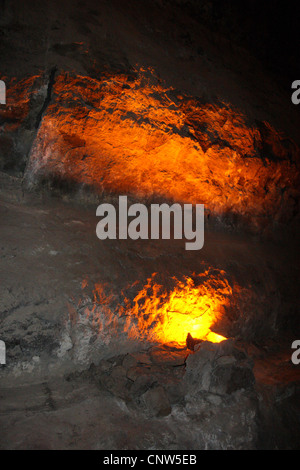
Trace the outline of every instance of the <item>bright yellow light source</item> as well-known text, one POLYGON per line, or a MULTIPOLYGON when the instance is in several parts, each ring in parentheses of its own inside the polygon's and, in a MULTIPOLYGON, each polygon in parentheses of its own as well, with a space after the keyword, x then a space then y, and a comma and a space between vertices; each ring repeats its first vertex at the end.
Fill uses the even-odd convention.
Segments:
POLYGON ((196 286, 193 279, 186 277, 184 281, 176 281, 176 286, 170 293, 166 292, 161 285, 157 284, 154 279, 155 275, 150 278, 147 283, 135 298, 127 320, 126 328, 130 336, 136 338, 146 337, 148 340, 163 343, 175 342, 180 345, 185 345, 188 332, 195 339, 207 340, 213 342, 220 342, 227 338, 211 331, 211 327, 220 319, 222 306, 226 304, 231 293, 231 288, 226 279, 222 278, 220 274, 214 272, 214 276, 209 276, 209 270, 197 276, 199 281, 196 286))

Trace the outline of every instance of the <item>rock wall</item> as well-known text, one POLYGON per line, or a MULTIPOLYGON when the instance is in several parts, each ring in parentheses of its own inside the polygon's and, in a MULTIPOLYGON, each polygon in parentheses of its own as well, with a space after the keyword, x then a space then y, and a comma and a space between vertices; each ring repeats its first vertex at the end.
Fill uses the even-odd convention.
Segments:
POLYGON ((282 90, 253 55, 258 50, 240 40, 239 30, 226 37, 230 14, 234 25, 242 13, 231 5, 219 16, 215 2, 190 2, 166 1, 137 3, 133 0, 126 6, 118 0, 81 3, 35 2, 27 6, 16 0, 9 3, 3 2, 0 29, 3 41, 0 46, 2 73, 7 85, 7 106, 0 106, 0 169, 20 176, 24 175, 29 188, 44 183, 52 188, 54 183, 70 189, 77 185, 93 187, 98 194, 125 193, 144 200, 157 198, 182 202, 204 203, 209 214, 235 228, 240 225, 261 233, 268 233, 278 227, 280 232, 299 217, 299 116, 291 102, 288 90, 282 90), (214 18, 218 27, 209 29, 214 18))

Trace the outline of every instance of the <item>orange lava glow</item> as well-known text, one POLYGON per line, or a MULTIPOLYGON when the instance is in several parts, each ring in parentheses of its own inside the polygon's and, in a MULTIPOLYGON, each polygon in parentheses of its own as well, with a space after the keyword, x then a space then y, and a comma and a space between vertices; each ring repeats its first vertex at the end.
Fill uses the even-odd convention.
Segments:
POLYGON ((249 125, 245 116, 227 103, 203 104, 198 100, 176 94, 175 90, 166 87, 157 79, 152 71, 138 70, 134 76, 120 75, 107 75, 98 80, 87 77, 64 74, 58 76, 53 91, 55 98, 43 119, 32 153, 28 173, 37 179, 50 176, 67 179, 92 186, 101 191, 145 197, 157 196, 181 202, 202 203, 214 213, 221 214, 229 212, 241 214, 245 217, 261 218, 284 210, 285 198, 289 199, 285 188, 296 188, 299 174, 292 165, 298 150, 267 123, 263 123, 265 136, 263 142, 261 131, 254 125, 249 125), (264 152, 264 144, 269 146, 276 158, 270 159, 264 152))
MULTIPOLYGON (((195 339, 217 342, 224 341, 225 337, 212 330, 216 328, 218 321, 222 319, 224 308, 229 302, 232 293, 232 289, 228 282, 224 271, 209 269, 203 273, 179 280, 175 278, 170 279, 172 286, 168 289, 158 283, 155 272, 144 286, 138 291, 133 300, 129 300, 124 292, 122 303, 112 308, 113 297, 111 293, 107 295, 103 286, 99 284, 95 285, 93 308, 85 307, 85 315, 92 321, 94 325, 104 336, 108 334, 118 335, 121 328, 131 339, 165 344, 170 343, 175 343, 181 347, 185 345, 188 333, 195 339)), ((84 281, 83 286, 88 285, 84 281)))

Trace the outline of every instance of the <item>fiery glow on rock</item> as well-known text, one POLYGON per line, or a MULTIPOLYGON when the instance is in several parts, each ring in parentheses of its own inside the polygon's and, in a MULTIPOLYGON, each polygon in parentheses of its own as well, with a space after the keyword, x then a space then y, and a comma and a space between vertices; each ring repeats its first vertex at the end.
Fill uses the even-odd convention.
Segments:
MULTIPOLYGON (((217 326, 218 321, 222 319, 224 308, 229 302, 232 295, 232 289, 227 280, 225 271, 209 269, 202 273, 179 280, 175 277, 168 280, 169 289, 158 282, 155 272, 143 287, 138 287, 138 283, 128 287, 127 291, 122 293, 122 302, 115 303, 116 296, 110 292, 100 284, 95 285, 93 292, 93 305, 84 307, 85 316, 90 319, 104 339, 110 334, 115 335, 125 332, 131 339, 159 343, 175 343, 180 346, 185 345, 188 333, 195 339, 219 342, 227 338, 213 331, 217 326), (128 292, 134 289, 136 293, 133 299, 129 299, 128 292)), ((88 284, 85 280, 82 285, 84 290, 88 284)), ((85 301, 81 300, 80 304, 84 305, 85 301)))
POLYGON ((207 270, 206 272, 193 278, 187 277, 182 281, 174 279, 175 287, 169 292, 161 285, 155 281, 155 274, 150 278, 134 299, 126 327, 129 336, 136 338, 145 337, 149 340, 164 343, 174 342, 180 345, 185 344, 188 333, 194 338, 216 342, 220 342, 226 338, 211 331, 212 326, 222 317, 222 309, 228 300, 228 296, 232 293, 229 285, 225 278, 222 279, 223 271, 212 278, 207 270))
POLYGON ((31 101, 37 100, 40 92, 39 90, 42 82, 42 75, 35 75, 19 80, 13 78, 9 80, 3 77, 6 85, 7 95, 7 102, 6 106, 0 109, 0 116, 5 121, 4 128, 6 132, 17 131, 20 125, 25 122, 29 114, 31 101))
POLYGON ((87 77, 64 74, 58 76, 53 91, 54 99, 43 119, 32 153, 27 177, 37 180, 50 177, 69 180, 91 186, 101 191, 145 197, 157 196, 181 202, 202 203, 213 212, 220 214, 236 213, 256 221, 277 212, 284 213, 289 197, 286 188, 296 189, 300 175, 293 164, 299 152, 295 145, 266 123, 261 123, 261 127, 248 123, 246 117, 227 103, 209 104, 193 98, 181 96, 174 90, 163 85, 152 71, 139 70, 133 75, 106 75, 97 80, 87 77))

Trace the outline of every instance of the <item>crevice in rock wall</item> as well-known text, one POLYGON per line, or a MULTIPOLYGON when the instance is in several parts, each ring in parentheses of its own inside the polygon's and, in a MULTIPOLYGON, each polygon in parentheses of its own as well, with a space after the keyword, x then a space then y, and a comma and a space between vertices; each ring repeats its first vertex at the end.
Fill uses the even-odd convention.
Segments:
POLYGON ((49 80, 47 90, 47 94, 43 105, 40 111, 37 116, 35 126, 36 129, 38 129, 40 125, 43 116, 46 111, 51 100, 52 95, 52 91, 55 83, 55 75, 57 71, 57 67, 56 66, 51 69, 49 76, 49 80))
POLYGON ((46 89, 45 78, 41 72, 37 74, 28 76, 21 79, 9 76, 4 78, 6 84, 7 94, 7 102, 5 106, 1 106, 0 111, 0 170, 15 176, 21 177, 25 170, 28 156, 37 133, 35 126, 37 115, 42 109, 46 94, 46 89))

